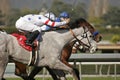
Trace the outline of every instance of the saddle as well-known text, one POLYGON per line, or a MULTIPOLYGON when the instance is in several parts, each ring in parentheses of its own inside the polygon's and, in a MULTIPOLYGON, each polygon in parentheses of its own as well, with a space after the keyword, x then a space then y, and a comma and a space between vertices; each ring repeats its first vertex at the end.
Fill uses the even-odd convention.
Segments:
MULTIPOLYGON (((17 40, 20 46, 25 49, 29 51, 33 51, 32 50, 33 47, 28 45, 25 43, 27 39, 25 35, 17 33, 12 33, 11 35, 15 37, 16 37, 17 40)), ((34 47, 36 50, 37 46, 37 40, 35 40, 34 43, 34 47)))
POLYGON ((34 65, 35 61, 37 57, 35 56, 37 55, 36 52, 38 45, 38 41, 36 40, 32 43, 34 43, 33 46, 30 46, 25 43, 27 39, 27 38, 24 34, 16 33, 12 33, 11 35, 15 37, 16 37, 17 40, 19 45, 26 50, 30 52, 32 52, 32 57, 30 62, 29 65, 34 65))

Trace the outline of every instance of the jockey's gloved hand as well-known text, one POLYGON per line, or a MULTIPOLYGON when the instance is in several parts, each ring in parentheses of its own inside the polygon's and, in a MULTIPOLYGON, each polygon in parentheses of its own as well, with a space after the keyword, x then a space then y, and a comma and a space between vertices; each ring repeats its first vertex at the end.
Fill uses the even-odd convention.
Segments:
POLYGON ((68 23, 70 22, 70 18, 66 18, 65 20, 67 24, 68 23))

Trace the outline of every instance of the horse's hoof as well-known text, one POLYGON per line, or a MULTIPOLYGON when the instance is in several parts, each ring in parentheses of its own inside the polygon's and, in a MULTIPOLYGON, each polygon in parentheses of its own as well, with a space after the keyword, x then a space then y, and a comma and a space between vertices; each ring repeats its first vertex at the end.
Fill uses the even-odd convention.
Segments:
POLYGON ((35 80, 34 77, 33 79, 29 79, 31 80, 35 80))
POLYGON ((35 80, 33 77, 32 79, 28 79, 31 80, 35 80))
POLYGON ((36 80, 33 78, 29 78, 26 80, 36 80))
POLYGON ((4 78, 2 78, 2 80, 7 80, 4 78))

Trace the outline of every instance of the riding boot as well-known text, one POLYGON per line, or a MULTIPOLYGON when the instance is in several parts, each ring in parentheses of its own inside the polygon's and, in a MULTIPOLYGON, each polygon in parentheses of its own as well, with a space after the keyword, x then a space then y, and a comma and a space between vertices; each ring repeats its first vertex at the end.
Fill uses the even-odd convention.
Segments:
POLYGON ((26 44, 32 46, 33 42, 37 37, 39 35, 39 31, 37 30, 33 32, 29 35, 29 36, 26 41, 26 44))

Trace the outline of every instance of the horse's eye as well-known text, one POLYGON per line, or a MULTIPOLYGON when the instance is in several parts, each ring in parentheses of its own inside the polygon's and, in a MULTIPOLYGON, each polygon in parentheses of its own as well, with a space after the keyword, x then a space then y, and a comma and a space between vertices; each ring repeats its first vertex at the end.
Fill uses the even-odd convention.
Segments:
POLYGON ((84 38, 88 37, 87 36, 87 34, 82 34, 81 36, 84 38))
POLYGON ((93 35, 88 36, 92 38, 93 38, 93 35))

